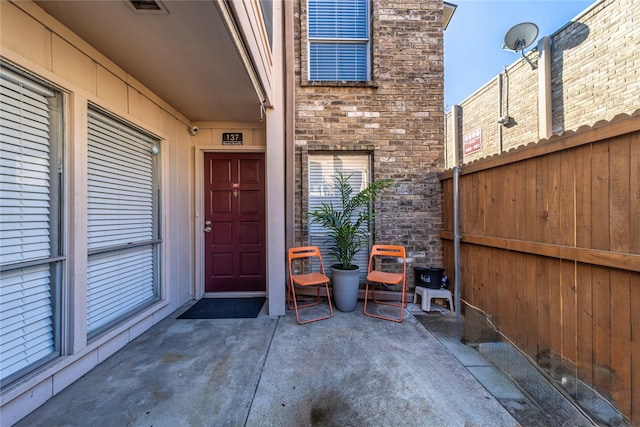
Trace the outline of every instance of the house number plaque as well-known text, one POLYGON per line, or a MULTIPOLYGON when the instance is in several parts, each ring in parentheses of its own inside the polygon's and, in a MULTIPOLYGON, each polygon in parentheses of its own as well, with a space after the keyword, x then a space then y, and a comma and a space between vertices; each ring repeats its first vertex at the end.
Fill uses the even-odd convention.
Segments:
POLYGON ((226 132, 222 133, 222 145, 243 145, 243 133, 239 132, 226 132))

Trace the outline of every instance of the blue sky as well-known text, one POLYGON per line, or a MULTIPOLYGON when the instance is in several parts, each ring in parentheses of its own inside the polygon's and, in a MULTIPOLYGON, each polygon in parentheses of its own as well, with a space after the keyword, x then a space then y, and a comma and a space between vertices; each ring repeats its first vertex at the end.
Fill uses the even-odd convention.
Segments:
POLYGON ((520 54, 502 49, 505 33, 513 26, 522 22, 534 22, 539 28, 538 38, 525 52, 537 46, 537 40, 544 36, 551 35, 595 2, 594 0, 477 0, 446 0, 450 3, 456 4, 457 8, 444 35, 445 55, 445 110, 449 111, 452 105, 459 104, 508 66, 519 60, 520 54))

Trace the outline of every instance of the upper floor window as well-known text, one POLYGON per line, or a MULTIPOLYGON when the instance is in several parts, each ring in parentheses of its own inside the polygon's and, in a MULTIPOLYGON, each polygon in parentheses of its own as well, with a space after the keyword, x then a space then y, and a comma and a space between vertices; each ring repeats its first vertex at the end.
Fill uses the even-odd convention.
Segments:
POLYGON ((369 0, 308 0, 308 29, 309 81, 370 81, 370 57, 369 0))
POLYGON ((269 42, 270 47, 273 48, 273 0, 260 0, 260 3, 262 11, 262 15, 265 25, 269 42))

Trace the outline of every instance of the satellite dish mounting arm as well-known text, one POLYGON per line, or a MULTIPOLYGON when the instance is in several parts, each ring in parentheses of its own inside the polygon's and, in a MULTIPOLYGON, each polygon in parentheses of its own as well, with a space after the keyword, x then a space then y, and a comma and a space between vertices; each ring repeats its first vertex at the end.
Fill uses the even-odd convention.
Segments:
MULTIPOLYGON (((524 53, 524 46, 521 50, 520 48, 521 56, 521 57, 529 63, 533 70, 537 69, 537 64, 532 62, 524 53)), ((524 40, 521 41, 524 43, 524 40)))
POLYGON ((534 23, 526 22, 513 26, 505 35, 503 48, 507 48, 515 52, 520 51, 522 58, 526 60, 534 70, 537 68, 537 64, 534 64, 524 53, 524 49, 532 44, 538 36, 538 28, 534 23))

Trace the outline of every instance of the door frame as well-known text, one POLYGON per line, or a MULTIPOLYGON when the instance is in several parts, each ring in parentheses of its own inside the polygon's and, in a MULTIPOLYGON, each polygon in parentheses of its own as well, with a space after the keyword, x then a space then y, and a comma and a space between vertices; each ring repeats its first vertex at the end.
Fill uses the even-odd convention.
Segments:
MULTIPOLYGON (((224 298, 235 297, 266 297, 269 287, 269 280, 267 275, 266 291, 238 292, 221 292, 209 293, 205 292, 205 272, 204 255, 205 247, 203 227, 204 197, 204 181, 205 173, 204 169, 205 153, 230 153, 239 154, 260 153, 264 155, 265 161, 265 176, 267 167, 266 149, 245 149, 239 150, 235 147, 226 149, 225 148, 206 146, 195 146, 195 214, 194 220, 195 252, 194 256, 195 262, 193 298, 197 300, 206 297, 224 298)), ((268 195, 266 184, 265 187, 265 213, 268 195)), ((268 272, 268 244, 267 246, 266 266, 268 272)), ((265 226, 266 228, 268 219, 265 214, 265 226)))

